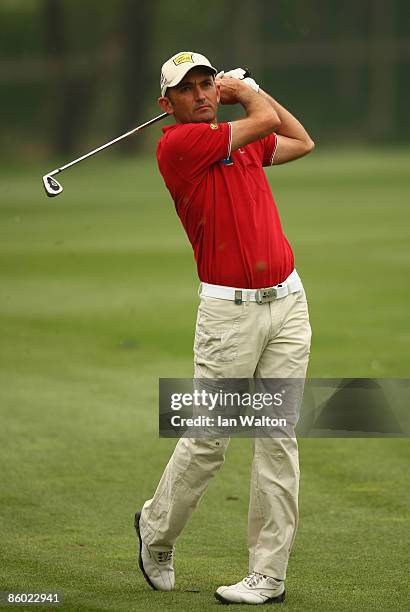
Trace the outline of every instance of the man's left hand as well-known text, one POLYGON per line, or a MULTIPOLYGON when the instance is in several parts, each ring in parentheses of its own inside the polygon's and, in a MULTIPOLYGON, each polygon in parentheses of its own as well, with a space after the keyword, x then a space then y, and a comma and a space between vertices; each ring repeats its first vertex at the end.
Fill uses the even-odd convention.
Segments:
POLYGON ((229 78, 233 78, 241 80, 254 90, 254 91, 259 92, 259 86, 254 79, 248 76, 244 78, 246 71, 241 68, 237 68, 226 72, 222 71, 217 74, 215 78, 219 78, 219 79, 227 77, 229 78))

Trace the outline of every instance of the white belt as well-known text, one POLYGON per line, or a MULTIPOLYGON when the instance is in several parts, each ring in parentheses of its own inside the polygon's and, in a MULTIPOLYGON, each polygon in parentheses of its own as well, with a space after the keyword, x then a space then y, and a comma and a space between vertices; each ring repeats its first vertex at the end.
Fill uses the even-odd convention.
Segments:
POLYGON ((282 283, 272 287, 256 289, 244 289, 205 283, 201 283, 200 294, 209 297, 235 301, 236 304, 240 304, 244 301, 252 301, 261 304, 285 297, 289 294, 299 291, 304 288, 300 278, 295 269, 282 283))

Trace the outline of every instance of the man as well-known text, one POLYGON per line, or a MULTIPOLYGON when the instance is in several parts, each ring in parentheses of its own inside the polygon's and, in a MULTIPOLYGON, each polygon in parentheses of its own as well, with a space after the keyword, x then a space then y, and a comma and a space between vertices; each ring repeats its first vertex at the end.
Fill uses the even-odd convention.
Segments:
MULTIPOLYGON (((306 299, 302 284, 295 270, 292 251, 282 231, 278 214, 263 167, 289 162, 311 152, 314 144, 300 123, 240 69, 219 74, 206 57, 196 52, 181 52, 170 58, 162 67, 160 107, 175 117, 175 125, 165 127, 157 151, 158 165, 194 251, 201 283, 201 301, 198 311, 195 340, 195 378, 305 378, 311 337, 306 299), (234 122, 217 123, 218 103, 228 105, 241 104, 247 116, 234 122)), ((251 603, 280 602, 284 601, 286 569, 297 526, 299 469, 297 443, 295 437, 277 438, 254 439, 248 526, 249 574, 237 584, 219 587, 214 596, 223 603, 251 603)), ((136 515, 135 523, 140 545, 140 569, 153 589, 168 591, 174 588, 173 552, 176 540, 201 498, 210 480, 223 462, 229 438, 180 438, 154 495, 136 515)))

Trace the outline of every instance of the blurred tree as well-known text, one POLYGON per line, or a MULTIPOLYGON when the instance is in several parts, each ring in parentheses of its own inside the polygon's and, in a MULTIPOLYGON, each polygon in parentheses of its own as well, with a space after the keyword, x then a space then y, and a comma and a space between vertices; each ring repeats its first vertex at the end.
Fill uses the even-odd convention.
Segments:
POLYGON ((359 3, 355 0, 346 0, 338 6, 335 12, 337 16, 339 51, 335 68, 335 111, 344 127, 344 138, 355 139, 360 132, 365 112, 366 90, 366 68, 363 62, 359 62, 355 54, 359 45, 362 49, 362 53, 366 53, 369 44, 366 37, 369 20, 368 16, 371 9, 368 0, 363 0, 359 3))
POLYGON ((95 78, 89 71, 83 72, 77 69, 71 59, 68 41, 66 8, 63 0, 45 0, 43 5, 45 46, 46 53, 49 57, 52 68, 52 85, 55 108, 54 126, 49 130, 53 135, 53 148, 59 153, 67 155, 75 150, 82 131, 92 110, 95 94, 95 78))
MULTIPOLYGON (((156 2, 155 0, 148 2, 135 2, 135 0, 123 0, 120 7, 120 15, 119 35, 122 52, 122 60, 119 68, 120 76, 120 97, 118 109, 118 129, 120 133, 134 126, 139 119, 148 119, 143 109, 145 109, 147 84, 152 79, 152 67, 153 39, 152 28, 156 2)), ((128 152, 138 147, 138 139, 127 139, 118 150, 128 152)))
POLYGON ((235 62, 235 67, 236 64, 247 67, 253 74, 257 75, 260 68, 260 40, 261 22, 263 18, 263 0, 254 0, 251 4, 246 0, 237 0, 235 6, 232 35, 231 41, 233 46, 235 62))
POLYGON ((372 38, 373 38, 372 52, 370 60, 370 93, 368 127, 370 139, 374 141, 381 141, 394 138, 394 132, 396 125, 396 106, 398 45, 395 35, 395 21, 396 3, 389 0, 373 0, 370 18, 372 38))

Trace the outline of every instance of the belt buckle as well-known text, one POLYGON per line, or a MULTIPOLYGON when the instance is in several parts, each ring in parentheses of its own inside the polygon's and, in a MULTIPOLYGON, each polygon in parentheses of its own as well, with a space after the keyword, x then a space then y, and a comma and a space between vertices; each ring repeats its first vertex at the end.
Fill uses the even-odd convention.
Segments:
POLYGON ((264 288, 256 290, 255 295, 255 299, 258 304, 261 304, 270 302, 276 299, 277 297, 277 290, 274 286, 270 288, 264 288))

